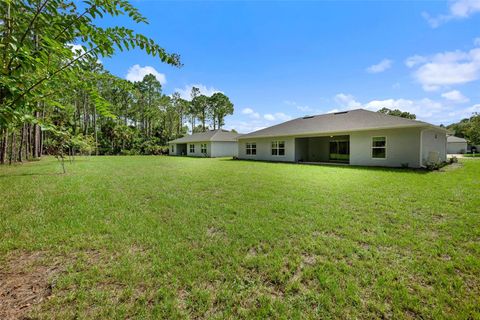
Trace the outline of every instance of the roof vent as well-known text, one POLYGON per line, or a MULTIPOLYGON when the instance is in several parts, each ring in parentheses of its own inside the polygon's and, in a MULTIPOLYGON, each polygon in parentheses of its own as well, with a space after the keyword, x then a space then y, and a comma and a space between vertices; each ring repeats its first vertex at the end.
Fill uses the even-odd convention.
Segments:
POLYGON ((314 118, 314 116, 305 116, 301 119, 307 119, 314 118))
POLYGON ((336 115, 345 114, 349 112, 347 111, 343 111, 341 112, 337 112, 333 114, 336 115))

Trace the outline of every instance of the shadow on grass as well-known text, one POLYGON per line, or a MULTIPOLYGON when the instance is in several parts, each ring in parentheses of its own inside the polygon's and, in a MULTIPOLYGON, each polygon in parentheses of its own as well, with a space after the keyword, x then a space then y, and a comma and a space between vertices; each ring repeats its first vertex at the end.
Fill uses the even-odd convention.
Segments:
POLYGON ((64 173, 60 172, 56 173, 29 173, 11 174, 0 174, 0 179, 4 178, 19 177, 24 177, 43 176, 61 176, 65 175, 64 173))
POLYGON ((361 166, 345 164, 327 163, 300 163, 292 162, 274 161, 258 160, 240 159, 226 158, 222 158, 218 161, 231 161, 248 162, 252 163, 254 162, 267 164, 270 163, 276 164, 295 165, 310 166, 329 167, 342 169, 349 170, 376 171, 391 172, 406 172, 420 174, 427 174, 432 171, 420 168, 409 168, 391 167, 361 166))

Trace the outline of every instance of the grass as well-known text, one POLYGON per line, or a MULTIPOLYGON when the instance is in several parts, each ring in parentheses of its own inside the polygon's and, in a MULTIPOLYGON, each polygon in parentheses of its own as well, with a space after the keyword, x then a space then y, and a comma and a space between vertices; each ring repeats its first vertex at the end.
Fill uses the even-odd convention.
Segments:
POLYGON ((463 154, 464 157, 480 157, 480 153, 476 153, 474 154, 463 154))
POLYGON ((61 176, 59 164, 51 157, 35 163, 0 168, 0 187, 3 199, 0 203, 0 263, 6 263, 20 253, 41 252, 47 261, 61 261, 62 272, 57 275, 50 298, 29 311, 32 317, 46 318, 220 318, 472 318, 480 318, 480 161, 461 159, 459 168, 447 167, 444 172, 425 172, 401 169, 358 168, 341 166, 315 166, 199 158, 132 156, 79 158, 67 167, 67 174, 61 176))

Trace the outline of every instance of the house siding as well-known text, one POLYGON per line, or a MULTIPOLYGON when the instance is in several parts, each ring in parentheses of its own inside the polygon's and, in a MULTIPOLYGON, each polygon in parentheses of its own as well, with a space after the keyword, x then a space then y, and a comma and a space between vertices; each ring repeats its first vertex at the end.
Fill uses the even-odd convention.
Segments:
POLYGON ((295 162, 295 137, 274 137, 276 138, 239 139, 238 146, 238 157, 242 159, 261 160, 266 161, 295 162), (271 155, 271 147, 272 141, 278 141, 276 140, 285 141, 285 156, 275 156, 271 155), (247 143, 256 142, 256 155, 246 155, 246 142, 247 143))
POLYGON ((215 142, 211 142, 211 157, 230 157, 237 156, 238 148, 238 143, 236 142, 229 142, 213 141, 215 142))
POLYGON ((432 129, 427 129, 422 131, 422 164, 426 164, 430 152, 439 152, 439 161, 446 161, 447 149, 447 137, 445 132, 440 130, 432 129))
POLYGON ((205 157, 205 155, 201 153, 201 144, 206 144, 207 146, 207 151, 206 156, 209 157, 211 156, 211 143, 209 142, 190 142, 192 143, 187 143, 187 156, 200 157, 205 157), (190 145, 193 144, 195 145, 195 152, 190 152, 190 145))
POLYGON ((465 142, 447 142, 447 153, 450 154, 461 154, 467 152, 468 148, 467 143, 465 142))
MULTIPOLYGON (((341 135, 348 135, 350 143, 350 165, 370 166, 400 167, 405 164, 412 168, 416 168, 420 167, 420 146, 422 142, 423 154, 428 155, 428 151, 436 151, 440 153, 440 159, 445 158, 445 147, 446 135, 444 131, 432 129, 433 130, 423 128, 423 137, 421 141, 421 134, 422 128, 414 128, 389 129, 362 131, 347 133, 341 133, 341 135), (387 140, 386 147, 386 159, 378 159, 372 158, 372 137, 385 136, 387 140), (433 137, 437 133, 437 140, 433 137)), ((238 146, 238 157, 241 159, 293 162, 298 161, 305 157, 303 153, 308 152, 308 157, 319 162, 328 161, 329 155, 329 137, 311 137, 307 141, 301 137, 273 137, 271 138, 259 138, 239 139, 238 146), (285 156, 271 156, 271 143, 276 140, 285 141, 285 156), (256 142, 257 155, 246 155, 246 143, 256 142), (308 144, 308 148, 295 148, 296 143, 305 145, 308 144)))
POLYGON ((421 128, 404 128, 402 129, 372 130, 368 131, 354 132, 350 134, 350 164, 355 165, 370 166, 400 167, 406 163, 410 167, 416 168, 420 167, 420 136, 421 128), (372 158, 372 137, 386 137, 386 159, 380 159, 372 158))

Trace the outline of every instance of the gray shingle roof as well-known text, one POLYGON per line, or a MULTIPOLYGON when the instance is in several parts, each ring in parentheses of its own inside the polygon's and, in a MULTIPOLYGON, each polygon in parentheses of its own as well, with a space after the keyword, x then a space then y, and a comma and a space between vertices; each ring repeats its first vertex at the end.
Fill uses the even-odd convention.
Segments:
POLYGON ((200 142, 216 141, 229 142, 236 141, 239 134, 232 132, 220 129, 216 130, 211 130, 204 132, 196 133, 179 138, 169 142, 170 143, 179 143, 200 142))
POLYGON ((398 117, 361 109, 347 111, 299 118, 276 125, 247 134, 239 136, 239 139, 262 137, 287 136, 330 133, 380 129, 395 128, 434 126, 425 122, 398 117))
POLYGON ((452 136, 448 136, 447 138, 447 142, 460 142, 465 143, 468 141, 465 139, 460 137, 452 136))

